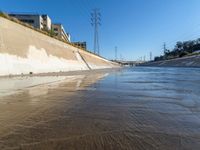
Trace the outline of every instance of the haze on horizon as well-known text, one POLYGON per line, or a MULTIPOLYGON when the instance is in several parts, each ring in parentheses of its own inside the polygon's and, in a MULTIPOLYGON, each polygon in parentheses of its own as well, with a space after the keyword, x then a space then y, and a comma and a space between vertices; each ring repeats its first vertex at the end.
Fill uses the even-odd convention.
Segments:
POLYGON ((94 8, 99 8, 102 15, 101 26, 99 30, 100 50, 100 54, 112 60, 115 56, 114 49, 116 45, 118 48, 118 58, 122 58, 128 60, 136 60, 144 56, 149 60, 149 53, 152 52, 153 56, 161 55, 163 53, 162 46, 164 42, 169 49, 173 48, 176 42, 179 41, 192 40, 200 37, 200 14, 199 10, 200 2, 199 0, 156 0, 152 1, 146 0, 127 0, 123 2, 118 0, 59 0, 55 1, 51 0, 44 1, 38 0, 2 0, 0 3, 0 10, 7 12, 15 12, 48 14, 54 22, 59 22, 63 24, 67 32, 71 33, 72 41, 87 41, 88 49, 93 50, 93 28, 91 25, 90 14, 94 8))

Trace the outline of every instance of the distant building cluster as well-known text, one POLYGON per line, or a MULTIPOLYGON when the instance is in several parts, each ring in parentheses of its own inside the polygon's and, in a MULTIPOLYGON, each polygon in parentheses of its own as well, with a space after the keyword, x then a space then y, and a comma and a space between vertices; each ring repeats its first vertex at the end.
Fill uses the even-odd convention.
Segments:
POLYGON ((42 30, 43 29, 47 30, 51 30, 51 20, 47 15, 43 15, 31 14, 32 15, 28 14, 9 14, 9 16, 14 17, 21 21, 22 22, 27 23, 33 26, 34 27, 42 30))
POLYGON ((73 42, 73 44, 81 48, 86 50, 87 49, 87 45, 86 42, 73 42))
POLYGON ((70 34, 65 32, 65 30, 62 24, 52 24, 52 29, 55 34, 55 36, 63 40, 70 42, 71 41, 70 38, 70 34))
MULTIPOLYGON (((42 30, 44 30, 48 31, 53 32, 53 35, 58 38, 68 42, 71 42, 70 34, 66 32, 62 24, 56 24, 52 23, 51 19, 48 15, 32 14, 20 14, 12 13, 8 15, 15 18, 16 18, 20 21, 29 24, 35 28, 42 30)), ((73 44, 81 48, 86 50, 87 49, 87 45, 86 42, 73 42, 73 44)))

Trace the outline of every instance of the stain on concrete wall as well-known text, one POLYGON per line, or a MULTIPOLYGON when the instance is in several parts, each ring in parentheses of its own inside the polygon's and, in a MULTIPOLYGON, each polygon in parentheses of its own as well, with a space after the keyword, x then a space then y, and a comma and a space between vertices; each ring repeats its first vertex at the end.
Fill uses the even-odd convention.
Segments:
POLYGON ((62 72, 81 70, 98 69, 109 68, 116 67, 116 65, 109 61, 95 55, 82 50, 60 41, 38 32, 6 19, 1 17, 0 18, 0 63, 1 61, 0 70, 0 75, 21 74, 27 74, 31 72, 35 73, 62 72), (84 62, 86 60, 87 64, 84 62))

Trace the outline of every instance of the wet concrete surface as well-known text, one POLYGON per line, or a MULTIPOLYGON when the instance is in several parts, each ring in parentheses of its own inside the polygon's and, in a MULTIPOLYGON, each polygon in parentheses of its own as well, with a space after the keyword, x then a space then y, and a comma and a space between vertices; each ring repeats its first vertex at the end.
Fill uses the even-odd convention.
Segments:
POLYGON ((147 68, 137 67, 135 68, 128 68, 117 72, 107 73, 100 73, 89 75, 76 76, 51 84, 44 84, 37 86, 25 88, 18 93, 6 96, 0 98, 0 149, 38 149, 42 149, 96 150, 154 150, 200 150, 200 69, 184 68, 147 68))

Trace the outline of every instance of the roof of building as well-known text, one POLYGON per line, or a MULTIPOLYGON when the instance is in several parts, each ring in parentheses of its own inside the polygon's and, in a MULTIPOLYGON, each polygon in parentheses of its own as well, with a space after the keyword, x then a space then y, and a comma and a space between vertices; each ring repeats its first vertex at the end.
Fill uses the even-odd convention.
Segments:
POLYGON ((13 15, 26 16, 40 16, 40 14, 36 13, 8 13, 8 15, 13 15))

